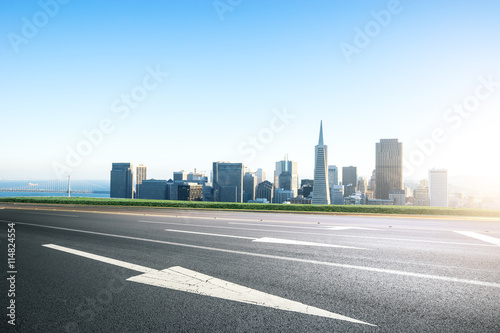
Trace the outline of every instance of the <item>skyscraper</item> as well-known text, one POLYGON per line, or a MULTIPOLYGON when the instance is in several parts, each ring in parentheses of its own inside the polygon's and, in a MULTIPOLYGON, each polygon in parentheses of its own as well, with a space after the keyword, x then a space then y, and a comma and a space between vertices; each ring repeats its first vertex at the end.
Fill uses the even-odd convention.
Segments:
POLYGON ((262 171, 264 170, 260 168, 259 167, 255 173, 256 178, 257 176, 257 184, 259 184, 264 181, 266 180, 266 172, 262 171))
POLYGON ((110 181, 110 198, 133 198, 133 167, 131 163, 113 163, 112 166, 110 181))
POLYGON ((344 196, 347 197, 355 193, 356 192, 357 182, 357 167, 351 166, 347 167, 343 167, 342 170, 342 183, 344 187, 344 196))
POLYGON ((242 202, 243 196, 243 172, 244 168, 242 163, 213 162, 213 182, 214 200, 222 202, 242 202))
POLYGON ((257 185, 256 192, 256 196, 255 194, 256 199, 260 199, 263 198, 267 199, 268 202, 273 202, 274 188, 273 184, 266 180, 257 185))
POLYGON ((248 172, 243 176, 243 202, 247 202, 250 200, 255 200, 255 192, 257 185, 257 178, 254 173, 248 172))
POLYGON ((292 161, 288 160, 288 156, 286 155, 284 160, 276 162, 276 167, 275 171, 274 178, 275 183, 274 184, 275 188, 284 188, 288 190, 292 190, 295 196, 297 196, 298 188, 298 175, 297 162, 292 161), (289 175, 288 177, 284 177, 281 179, 287 182, 285 183, 280 183, 280 176, 287 171, 289 175))
POLYGON ((402 166, 403 160, 403 150, 402 143, 397 141, 399 139, 381 139, 380 143, 376 143, 376 176, 375 199, 389 199, 389 192, 392 190, 403 190, 403 170, 402 166))
POLYGON ((430 169, 429 172, 429 200, 430 206, 441 207, 448 207, 448 189, 447 191, 448 184, 447 169, 430 169))
POLYGON ((333 165, 329 165, 328 168, 328 180, 330 188, 334 185, 338 185, 338 170, 337 166, 333 165))
POLYGON ((330 192, 327 175, 327 146, 323 144, 323 135, 322 122, 321 120, 320 129, 319 140, 318 145, 315 146, 315 161, 314 178, 314 182, 312 204, 330 204, 330 192))
POLYGON ((136 168, 136 193, 135 197, 138 198, 140 198, 140 193, 139 195, 140 188, 141 183, 142 185, 142 181, 147 179, 147 167, 141 164, 136 168))

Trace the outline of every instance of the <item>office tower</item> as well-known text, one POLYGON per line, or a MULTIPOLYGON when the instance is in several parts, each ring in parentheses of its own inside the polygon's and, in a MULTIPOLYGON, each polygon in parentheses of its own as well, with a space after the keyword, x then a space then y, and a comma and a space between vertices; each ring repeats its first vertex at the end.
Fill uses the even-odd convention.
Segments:
POLYGON ((323 135, 322 122, 321 120, 320 128, 319 141, 317 146, 315 146, 315 159, 314 180, 313 193, 312 204, 330 204, 330 192, 327 175, 327 146, 323 144, 323 135))
POLYGON ((166 180, 162 180, 154 179, 147 180, 145 179, 138 185, 137 196, 138 199, 147 199, 162 200, 166 200, 168 197, 167 189, 168 189, 166 180))
POLYGON ((403 190, 403 169, 402 165, 403 161, 403 150, 402 143, 397 141, 399 139, 381 139, 380 143, 376 143, 376 176, 375 199, 389 199, 389 190, 403 190))
POLYGON ((389 191, 389 200, 393 200, 395 206, 396 205, 402 206, 406 204, 406 192, 407 191, 403 190, 394 189, 389 191))
POLYGON ((429 191, 427 186, 425 186, 419 185, 413 192, 414 202, 414 206, 429 206, 429 191))
POLYGON ((302 195, 307 198, 308 197, 310 197, 312 192, 313 192, 313 186, 311 186, 307 184, 305 185, 301 188, 302 192, 302 195))
POLYGON ((430 206, 441 207, 448 207, 448 178, 446 169, 430 169, 429 172, 429 200, 430 206))
POLYGON ((357 167, 351 166, 347 167, 343 167, 342 170, 342 183, 344 187, 344 197, 348 197, 356 192, 357 180, 357 167))
POLYGON ((278 188, 276 189, 275 190, 274 199, 274 203, 282 204, 284 202, 294 197, 293 191, 291 190, 286 190, 282 188, 278 188))
POLYGON ((280 188, 282 188, 286 190, 292 190, 292 175, 287 171, 281 173, 278 179, 280 186, 280 188))
POLYGON ((257 185, 255 197, 257 198, 255 199, 267 199, 268 202, 273 202, 274 187, 272 183, 266 180, 257 185))
POLYGON ((259 184, 264 181, 266 180, 266 173, 262 170, 264 169, 259 168, 255 173, 255 175, 257 178, 257 184, 259 184))
POLYGON ((343 205, 344 203, 343 185, 333 185, 331 188, 331 198, 332 204, 337 205, 343 205))
POLYGON ((255 191, 257 184, 257 178, 254 173, 248 172, 244 174, 243 181, 243 202, 247 202, 250 200, 255 200, 255 191))
POLYGON ((300 185, 301 189, 302 188, 305 186, 309 186, 313 187, 314 185, 314 180, 312 179, 302 179, 300 185))
POLYGON ((214 197, 216 201, 225 202, 242 202, 243 196, 243 164, 241 163, 213 162, 213 185, 214 197))
POLYGON ((328 166, 328 180, 330 188, 334 185, 338 185, 338 170, 337 166, 333 165, 329 165, 331 166, 328 166))
POLYGON ((187 180, 187 173, 183 170, 181 171, 175 172, 173 173, 174 181, 178 181, 187 180))
POLYGON ((141 164, 136 168, 136 193, 135 197, 139 198, 140 197, 139 190, 139 185, 142 184, 142 181, 147 179, 147 167, 141 164))
POLYGON ((367 194, 369 191, 370 195, 370 198, 374 198, 374 196, 376 188, 376 170, 373 170, 372 173, 372 175, 368 183, 368 187, 367 194))
POLYGON ((276 188, 287 188, 293 191, 295 196, 297 195, 298 187, 298 175, 297 162, 292 161, 288 160, 288 155, 286 155, 284 160, 276 162, 276 165, 274 177, 275 184, 274 184, 276 188), (289 176, 286 180, 286 185, 285 183, 281 184, 280 181, 280 175, 285 172, 289 172, 289 176))
POLYGON ((367 182, 365 178, 364 177, 360 177, 358 180, 357 191, 362 193, 366 193, 367 189, 367 182))
POLYGON ((203 185, 200 185, 196 183, 192 183, 188 182, 187 183, 180 185, 178 185, 178 200, 193 201, 202 201, 203 199, 203 185))
POLYGON ((112 163, 112 166, 110 182, 110 198, 133 198, 133 167, 131 163, 112 163))
MULTIPOLYGON (((196 172, 196 168, 194 172, 190 172, 185 176, 187 181, 195 181, 199 184, 201 184, 200 181, 204 183, 208 182, 208 177, 202 172, 196 172)), ((180 177, 179 175, 178 177, 180 177)), ((175 178, 175 175, 174 176, 175 178)))

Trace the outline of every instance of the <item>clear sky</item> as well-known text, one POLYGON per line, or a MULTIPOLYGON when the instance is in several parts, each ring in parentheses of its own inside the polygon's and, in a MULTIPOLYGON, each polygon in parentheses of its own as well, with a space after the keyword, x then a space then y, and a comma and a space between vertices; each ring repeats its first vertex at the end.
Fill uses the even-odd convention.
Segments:
POLYGON ((498 178, 498 143, 500 139, 500 1, 435 1, 302 1, 296 0, 146 1, 6 0, 0 2, 0 79, 1 103, 0 179, 55 179, 69 172, 74 179, 107 179, 113 162, 144 163, 148 168, 148 177, 169 179, 178 170, 210 170, 213 160, 242 162, 254 170, 262 167, 271 178, 275 163, 286 155, 297 162, 300 178, 312 177, 320 120, 324 126, 324 138, 329 150, 328 163, 340 166, 357 165, 360 175, 369 176, 375 165, 375 143, 382 138, 397 138, 403 142, 407 178, 421 179, 431 167, 447 168, 450 175, 467 175, 498 178), (84 131, 93 133, 92 142, 85 136, 84 131), (417 141, 426 143, 419 148, 417 141))

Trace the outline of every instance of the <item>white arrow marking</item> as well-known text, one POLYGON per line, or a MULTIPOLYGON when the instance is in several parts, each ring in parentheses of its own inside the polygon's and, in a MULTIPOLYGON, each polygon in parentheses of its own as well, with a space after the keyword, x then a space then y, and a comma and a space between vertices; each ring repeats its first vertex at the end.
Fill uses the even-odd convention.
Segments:
POLYGON ((340 248, 357 249, 365 249, 363 248, 337 245, 321 243, 310 242, 293 240, 274 238, 266 237, 258 238, 252 237, 238 236, 221 234, 207 233, 190 231, 170 229, 165 229, 165 231, 172 232, 184 233, 204 235, 220 237, 236 238, 241 239, 248 239, 253 241, 251 242, 272 243, 278 244, 301 245, 311 246, 330 247, 340 248))
POLYGON ((345 230, 352 229, 369 230, 377 230, 379 229, 367 228, 361 227, 357 227, 339 226, 335 226, 331 227, 328 227, 324 229, 331 230, 345 230))
POLYGON ((457 233, 474 238, 493 244, 500 246, 500 239, 484 235, 475 232, 461 231, 454 231, 457 233))
POLYGON ((262 292, 223 280, 178 266, 173 267, 159 271, 154 269, 109 258, 52 244, 46 244, 42 246, 49 248, 126 268, 145 273, 126 279, 129 281, 145 284, 212 297, 288 311, 323 317, 355 323, 376 326, 372 324, 361 321, 345 316, 314 307, 305 304, 262 292))

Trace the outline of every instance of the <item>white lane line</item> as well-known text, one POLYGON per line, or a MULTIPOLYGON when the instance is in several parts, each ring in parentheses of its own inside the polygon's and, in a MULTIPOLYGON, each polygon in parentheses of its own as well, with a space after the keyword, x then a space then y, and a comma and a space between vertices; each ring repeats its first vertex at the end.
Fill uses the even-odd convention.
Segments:
POLYGON ((271 225, 267 224, 249 223, 234 222, 230 222, 227 224, 240 225, 248 225, 255 226, 272 227, 287 228, 302 229, 323 230, 343 230, 354 229, 375 230, 379 230, 377 229, 360 227, 340 226, 336 226, 314 227, 295 226, 281 225, 271 225))
POLYGON ((500 239, 489 236, 488 236, 474 232, 462 231, 454 231, 457 233, 466 236, 470 237, 486 242, 499 246, 500 246, 500 239))
POLYGON ((105 257, 73 249, 52 244, 46 244, 41 246, 49 248, 76 255, 84 257, 98 261, 110 264, 137 271, 144 273, 152 272, 157 270, 142 266, 133 264, 126 262, 105 257))
POLYGON ((165 229, 165 231, 171 232, 184 233, 213 236, 233 238, 244 239, 254 240, 256 238, 252 237, 237 236, 231 235, 215 234, 211 233, 207 233, 190 231, 179 230, 171 229, 165 229))
POLYGON ((41 225, 23 222, 7 221, 0 221, 5 222, 13 222, 17 224, 22 225, 75 232, 125 239, 155 243, 190 248, 226 253, 251 256, 272 259, 295 262, 296 262, 335 267, 382 273, 397 275, 422 278, 476 285, 496 288, 500 288, 500 284, 490 282, 434 275, 409 272, 363 266, 359 266, 346 264, 327 262, 305 259, 264 254, 210 247, 188 244, 142 238, 122 235, 111 234, 53 226, 41 225))
POLYGON ((44 213, 32 212, 22 212, 26 214, 37 215, 44 215, 53 216, 70 217, 80 217, 76 215, 59 214, 44 213))
POLYGON ((293 240, 275 238, 267 237, 262 237, 264 238, 260 238, 253 240, 253 242, 270 243, 281 244, 296 245, 313 246, 326 247, 343 248, 354 249, 367 250, 364 248, 354 247, 329 244, 303 241, 293 240))
MULTIPOLYGON (((454 242, 438 241, 411 239, 391 238, 387 237, 363 236, 353 235, 341 235, 330 233, 319 233, 303 232, 293 231, 277 230, 273 230, 272 233, 285 233, 307 235, 311 235, 332 236, 336 237, 357 238, 379 240, 384 240, 399 241, 408 242, 431 243, 437 244, 458 245, 472 246, 489 247, 493 247, 494 245, 471 243, 454 242)), ((183 223, 167 222, 155 221, 141 220, 136 221, 140 223, 160 224, 175 225, 193 227, 198 227, 211 228, 222 229, 241 230, 250 231, 269 232, 270 230, 251 228, 240 228, 224 226, 218 226, 206 225, 183 223)))
POLYGON ((296 312, 311 315, 318 316, 360 324, 376 326, 362 321, 318 308, 246 287, 181 267, 175 266, 161 271, 89 253, 51 244, 47 244, 43 246, 118 266, 142 272, 143 274, 126 279, 129 281, 170 289, 206 296, 266 307, 287 311, 296 312))
POLYGON ((219 237, 235 238, 252 240, 252 242, 271 243, 279 244, 298 245, 314 246, 327 247, 341 248, 354 249, 367 250, 364 248, 328 244, 312 242, 282 239, 266 237, 260 238, 240 236, 229 235, 221 234, 208 233, 189 231, 170 229, 165 229, 165 231, 172 232, 193 234, 204 235, 219 237))

